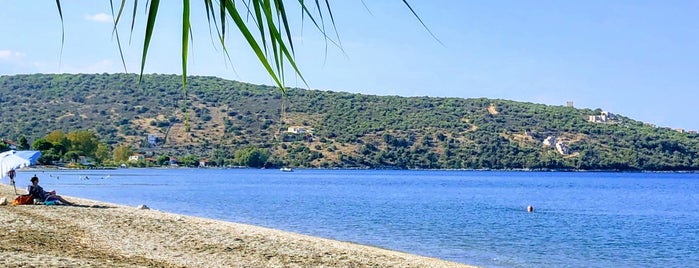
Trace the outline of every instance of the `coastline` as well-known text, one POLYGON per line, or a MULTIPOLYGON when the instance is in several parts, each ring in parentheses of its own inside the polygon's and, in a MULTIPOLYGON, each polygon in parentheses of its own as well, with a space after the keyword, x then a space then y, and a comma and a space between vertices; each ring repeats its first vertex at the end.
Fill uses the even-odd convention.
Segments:
MULTIPOLYGON (((259 267, 474 267, 463 264, 357 244, 315 237, 255 226, 163 212, 154 210, 141 210, 131 207, 84 199, 65 196, 68 200, 76 202, 82 206, 0 205, 0 258, 0 267, 51 266, 69 267, 73 266, 88 267, 259 267)), ((10 204, 15 195, 11 186, 1 184, 0 197, 6 197, 10 204)))
MULTIPOLYGON (((374 168, 362 167, 364 168, 333 168, 299 167, 288 167, 294 170, 394 170, 417 171, 457 171, 480 172, 537 172, 546 173, 561 172, 565 173, 572 172, 607 173, 665 173, 692 174, 699 173, 699 170, 669 170, 617 169, 560 169, 538 168, 513 168, 493 169, 489 168, 475 169, 464 168, 460 169, 431 169, 409 168, 380 167, 374 168)), ((23 168, 24 171, 39 170, 115 170, 122 168, 116 167, 109 167, 73 168, 68 168, 49 165, 27 167, 23 168)), ((127 167, 130 169, 140 169, 144 168, 153 169, 197 169, 201 168, 206 169, 259 169, 241 166, 215 167, 195 167, 173 166, 154 166, 152 167, 127 167)), ((276 166, 270 169, 277 169, 276 166)))

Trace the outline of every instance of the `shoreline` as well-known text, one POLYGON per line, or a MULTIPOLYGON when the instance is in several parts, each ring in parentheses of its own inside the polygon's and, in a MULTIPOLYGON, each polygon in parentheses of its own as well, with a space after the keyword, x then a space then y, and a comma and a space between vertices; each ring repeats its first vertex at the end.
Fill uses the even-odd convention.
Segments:
MULTIPOLYGON (((421 171, 457 171, 480 172, 528 172, 553 173, 557 172, 568 173, 587 173, 648 173, 671 174, 675 173, 682 174, 694 174, 699 173, 699 170, 646 170, 624 169, 571 169, 525 168, 516 168, 494 169, 487 168, 479 169, 438 169, 382 168, 321 168, 299 167, 293 167, 294 170, 388 170, 421 171)), ((199 168, 210 169, 258 169, 249 167, 199 167, 169 166, 137 167, 119 168, 121 167, 104 167, 82 168, 68 168, 48 165, 50 166, 41 166, 25 167, 24 171, 37 170, 74 170, 78 171, 87 170, 106 170, 129 169, 195 169, 199 168)), ((278 169, 272 168, 273 171, 278 169)))
MULTIPOLYGON (((0 197, 6 197, 9 204, 0 205, 0 255, 0 267, 46 266, 115 267, 204 267, 369 267, 473 267, 468 265, 369 246, 293 233, 263 227, 151 210, 141 210, 131 207, 92 200, 65 196, 71 202, 76 201, 80 206, 10 205, 15 195, 11 185, 1 184, 0 197)), ((24 193, 24 189, 18 189, 18 193, 24 193)))

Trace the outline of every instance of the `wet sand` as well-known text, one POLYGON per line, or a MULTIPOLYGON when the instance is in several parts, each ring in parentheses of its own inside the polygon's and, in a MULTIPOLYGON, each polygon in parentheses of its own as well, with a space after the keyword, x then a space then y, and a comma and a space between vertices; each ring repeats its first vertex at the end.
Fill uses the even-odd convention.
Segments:
MULTIPOLYGON (((303 235, 255 226, 134 208, 90 200, 66 197, 70 201, 75 201, 81 206, 9 205, 0 205, 0 267, 316 267, 472 267, 466 265, 367 246, 303 235)), ((9 204, 15 196, 11 186, 0 185, 0 197, 6 197, 9 204)))

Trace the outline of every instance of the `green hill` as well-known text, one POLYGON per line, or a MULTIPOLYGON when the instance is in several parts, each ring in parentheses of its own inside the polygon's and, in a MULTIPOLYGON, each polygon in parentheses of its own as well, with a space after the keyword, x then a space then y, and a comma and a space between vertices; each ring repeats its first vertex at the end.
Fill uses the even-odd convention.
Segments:
POLYGON ((138 76, 131 74, 35 74, 28 75, 0 76, 0 137, 13 140, 26 136, 30 143, 55 130, 63 131, 90 130, 97 134, 98 139, 113 148, 119 145, 129 145, 148 156, 194 156, 204 158, 215 164, 233 163, 246 149, 258 148, 269 154, 266 166, 369 168, 490 169, 682 170, 695 170, 699 168, 699 136, 694 133, 682 133, 666 128, 659 128, 619 115, 611 115, 606 122, 588 122, 589 115, 601 115, 601 110, 581 109, 483 98, 473 99, 418 97, 379 96, 299 89, 290 89, 282 105, 282 94, 274 87, 254 85, 211 77, 190 77, 185 100, 180 77, 176 75, 146 75, 141 86, 137 84, 138 76), (148 143, 148 135, 159 138, 155 144, 148 143), (302 133, 289 132, 289 128, 306 130, 302 133), (189 132, 185 125, 185 114, 188 114, 189 132))

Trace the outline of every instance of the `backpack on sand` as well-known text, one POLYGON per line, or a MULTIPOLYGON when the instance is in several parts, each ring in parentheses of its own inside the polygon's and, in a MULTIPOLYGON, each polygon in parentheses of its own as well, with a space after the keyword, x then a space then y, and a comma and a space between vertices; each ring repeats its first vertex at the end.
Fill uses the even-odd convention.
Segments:
POLYGON ((32 195, 26 194, 28 195, 20 195, 18 196, 14 199, 12 204, 15 205, 22 205, 33 204, 33 199, 32 195))

